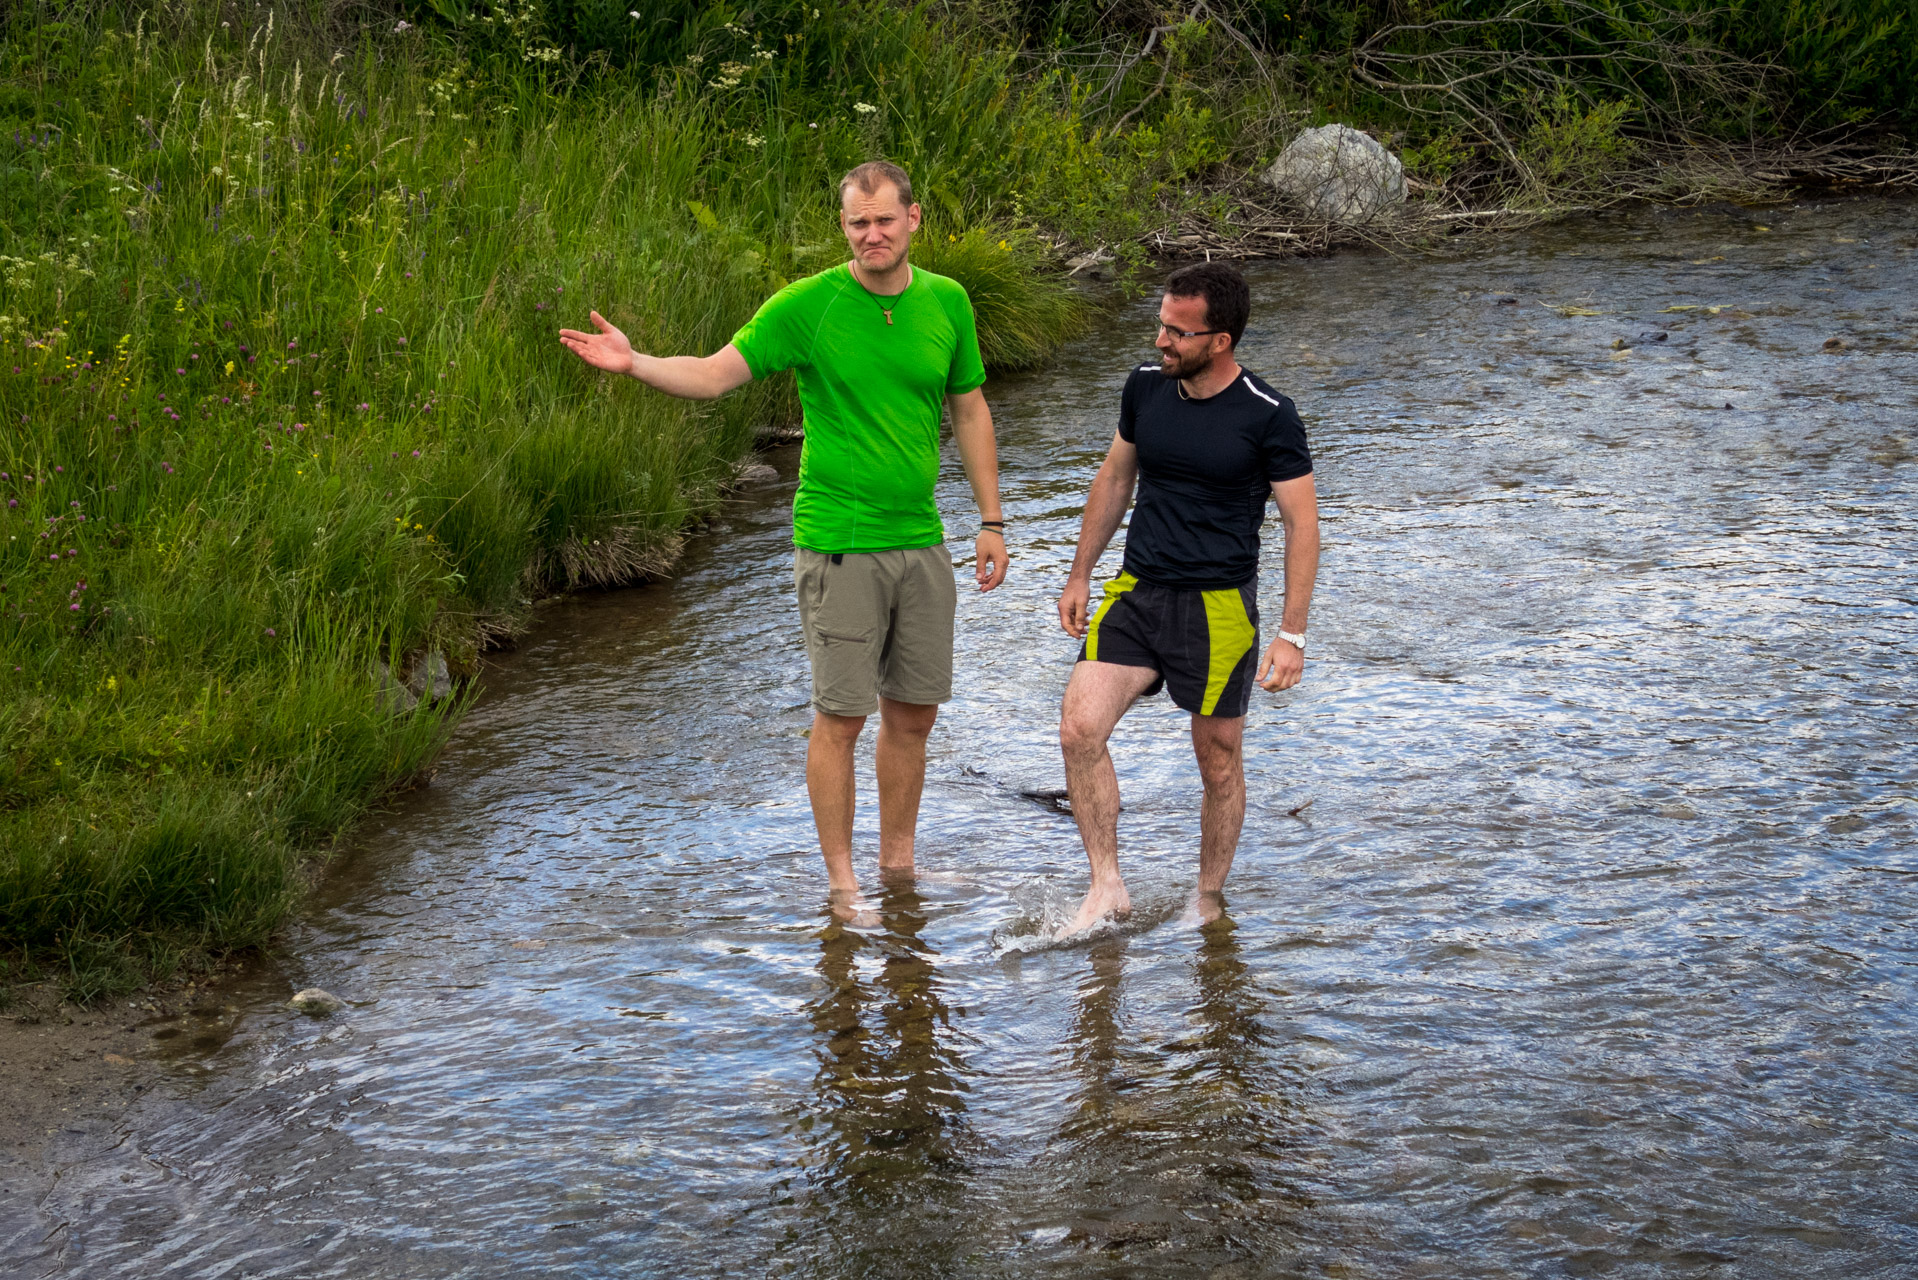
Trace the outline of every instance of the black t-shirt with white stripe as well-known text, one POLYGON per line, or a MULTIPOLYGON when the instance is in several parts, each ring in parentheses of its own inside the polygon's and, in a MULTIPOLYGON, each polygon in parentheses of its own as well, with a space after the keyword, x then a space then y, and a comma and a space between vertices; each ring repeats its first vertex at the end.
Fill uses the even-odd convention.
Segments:
POLYGON ((1177 379, 1163 375, 1158 365, 1143 365, 1130 374, 1122 394, 1119 435, 1137 448, 1140 476, 1124 552, 1124 570, 1146 583, 1185 590, 1211 590, 1242 586, 1256 577, 1261 527, 1270 484, 1311 474, 1312 466, 1305 431, 1293 403, 1246 370, 1225 389, 1205 400, 1186 400, 1177 379))

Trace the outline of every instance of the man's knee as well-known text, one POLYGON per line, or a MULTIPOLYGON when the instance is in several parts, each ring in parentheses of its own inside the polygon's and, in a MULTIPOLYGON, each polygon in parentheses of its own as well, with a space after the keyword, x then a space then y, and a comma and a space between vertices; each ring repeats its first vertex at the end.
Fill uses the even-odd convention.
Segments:
POLYGON ((865 716, 841 716, 815 710, 815 717, 811 735, 813 740, 827 746, 843 749, 850 749, 860 735, 866 720, 865 716))
POLYGON ((923 738, 929 735, 937 719, 939 708, 937 704, 923 704, 905 703, 882 698, 880 708, 882 726, 888 733, 923 738))
POLYGON ((1205 788, 1211 792, 1228 791, 1243 785, 1242 740, 1237 732, 1224 733, 1204 731, 1222 726, 1195 725, 1194 744, 1195 756, 1205 788))
POLYGON ((1068 711, 1062 714, 1060 726, 1060 741, 1062 750, 1068 758, 1095 758, 1105 750, 1110 734, 1110 729, 1095 719, 1068 711))

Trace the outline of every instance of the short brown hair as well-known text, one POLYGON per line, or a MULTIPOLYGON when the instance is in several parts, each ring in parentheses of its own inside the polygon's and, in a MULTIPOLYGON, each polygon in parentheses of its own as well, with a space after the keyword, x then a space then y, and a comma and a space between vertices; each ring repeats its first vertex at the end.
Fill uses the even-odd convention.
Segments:
POLYGON ((894 186, 903 205, 909 207, 914 202, 910 177, 901 167, 884 160, 876 160, 861 164, 849 171, 839 183, 839 192, 842 202, 847 189, 856 186, 863 194, 875 195, 882 184, 889 183, 894 186))

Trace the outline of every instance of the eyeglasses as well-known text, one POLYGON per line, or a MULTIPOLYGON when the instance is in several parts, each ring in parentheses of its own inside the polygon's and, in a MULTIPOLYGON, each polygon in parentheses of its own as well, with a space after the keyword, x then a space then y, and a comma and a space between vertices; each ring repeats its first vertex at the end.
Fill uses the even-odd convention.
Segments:
POLYGON ((1222 330, 1209 330, 1187 331, 1174 328, 1162 323, 1158 328, 1159 333, 1171 334, 1180 339, 1188 339, 1193 337, 1224 333, 1228 331, 1222 330))

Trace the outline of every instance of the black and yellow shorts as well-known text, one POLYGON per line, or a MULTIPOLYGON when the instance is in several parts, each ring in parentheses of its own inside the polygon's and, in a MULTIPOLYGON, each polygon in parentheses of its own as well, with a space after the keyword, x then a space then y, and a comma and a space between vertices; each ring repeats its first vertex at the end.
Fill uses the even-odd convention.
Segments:
POLYGON ((1127 572, 1106 584, 1103 600, 1083 642, 1079 660, 1152 668, 1160 677, 1144 693, 1150 697, 1164 687, 1178 706, 1195 715, 1243 717, 1249 705, 1258 654, 1258 619, 1255 584, 1217 590, 1182 590, 1145 584, 1127 572))

